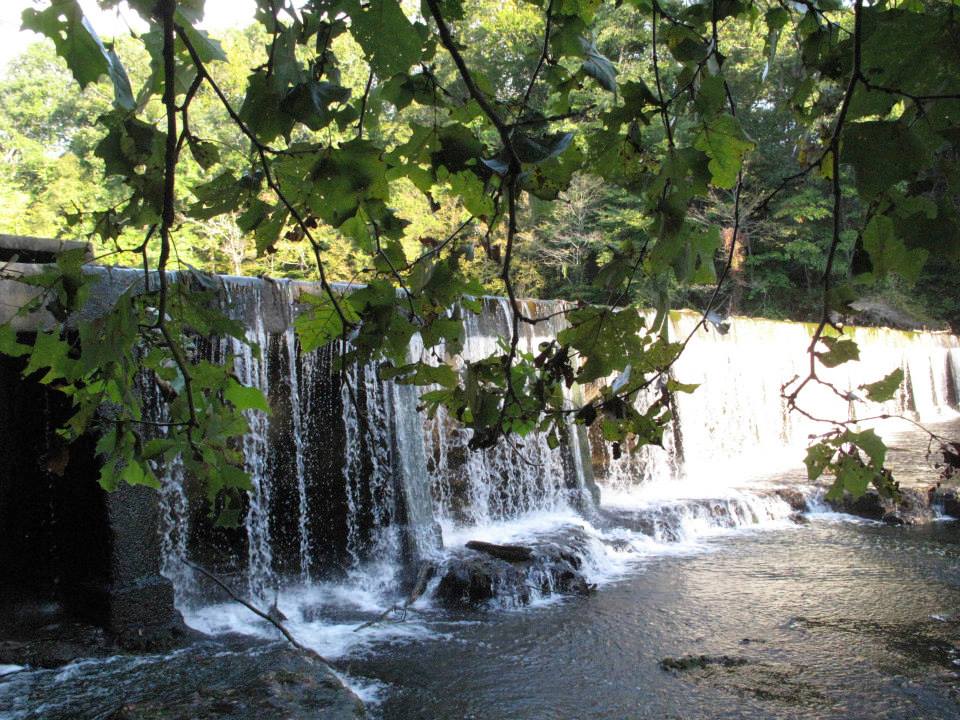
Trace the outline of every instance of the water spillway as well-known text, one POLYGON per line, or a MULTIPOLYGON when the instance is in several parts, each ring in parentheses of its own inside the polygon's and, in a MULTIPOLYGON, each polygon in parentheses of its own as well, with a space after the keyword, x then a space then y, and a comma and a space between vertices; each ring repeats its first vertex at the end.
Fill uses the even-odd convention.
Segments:
MULTIPOLYGON (((810 325, 733 317, 725 335, 708 326, 698 330, 672 372, 677 381, 700 385, 694 393, 673 395, 674 418, 660 447, 625 447, 618 458, 596 431, 571 422, 555 448, 537 433, 483 450, 469 450, 470 432, 440 411, 432 419, 419 410, 421 389, 381 379, 374 363, 339 369, 336 346, 304 352, 292 328, 302 291, 318 292, 310 283, 221 277, 219 295, 222 306, 246 327, 248 343, 214 337, 197 341, 195 353, 217 363, 232 357, 239 379, 264 391, 271 412, 247 411, 249 428, 241 449, 252 484, 237 527, 218 527, 202 490, 177 461, 157 470, 162 480, 157 518, 137 531, 155 534, 156 567, 168 580, 189 623, 201 629, 271 632, 244 612, 226 607, 220 590, 186 566, 186 559, 215 571, 241 593, 266 607, 275 603, 323 654, 336 655, 364 637, 352 629, 406 599, 426 566, 431 578, 420 602, 459 607, 518 607, 561 594, 581 592, 620 575, 644 556, 687 548, 715 532, 787 522, 794 509, 782 496, 752 481, 776 470, 800 465, 808 436, 826 428, 787 410, 780 393, 783 383, 806 370, 810 325), (530 547, 529 561, 511 563, 467 547, 470 541, 530 547)), ((811 387, 806 406, 817 417, 900 414, 928 423, 957 417, 960 343, 951 335, 853 328, 862 359, 823 374, 845 393, 901 367, 907 379, 897 397, 882 406, 851 405, 831 392, 811 387)), ((463 359, 472 360, 490 355, 510 332, 510 308, 503 298, 483 298, 481 313, 465 313, 463 359)), ((562 301, 528 301, 524 312, 545 321, 521 327, 521 350, 533 352, 565 327, 562 301)), ((674 311, 666 328, 672 339, 683 339, 697 327, 698 314, 674 311)), ((136 271, 111 270, 99 300, 136 279, 136 271)), ((163 401, 148 381, 143 391, 156 421, 163 422, 163 401)), ((15 507, 18 484, 6 483, 0 509, 15 507)), ((141 507, 118 496, 109 502, 136 518, 141 507)), ((565 398, 573 408, 596 389, 587 386, 565 398)), ((4 427, 16 426, 16 410, 10 404, 4 427)), ((423 351, 415 337, 408 350, 412 359, 423 351)), ((51 554, 69 543, 62 539, 50 542, 51 554)))
MULTIPOLYGON (((425 561, 470 583, 477 568, 449 570, 452 559, 463 562, 467 541, 542 543, 546 563, 505 579, 494 571, 492 595, 505 595, 507 605, 523 604, 553 591, 566 565, 557 570, 549 547, 560 547, 578 569, 594 580, 652 544, 681 543, 715 530, 783 521, 792 508, 775 494, 744 491, 751 478, 800 463, 808 437, 827 428, 788 411, 779 391, 784 383, 805 371, 811 325, 733 317, 724 335, 708 326, 696 331, 687 350, 672 371, 677 380, 701 386, 693 393, 673 396, 674 418, 661 447, 626 447, 618 459, 596 433, 572 422, 555 449, 538 433, 477 452, 468 448, 471 433, 440 412, 431 419, 419 410, 421 389, 380 379, 374 363, 338 370, 335 346, 304 353, 290 325, 300 310, 298 296, 309 284, 225 278, 222 293, 231 312, 246 325, 250 343, 263 349, 259 357, 243 342, 213 340, 201 349, 213 361, 233 355, 242 380, 265 391, 272 412, 248 411, 250 430, 242 449, 253 484, 241 528, 219 529, 211 520, 209 507, 177 464, 165 469, 161 519, 163 566, 183 607, 201 608, 211 600, 211 589, 184 567, 185 557, 232 577, 256 600, 271 603, 285 591, 330 596, 360 594, 377 608, 402 599, 425 561)), ((907 379, 897 397, 881 406, 849 403, 822 388, 811 388, 806 406, 821 418, 902 414, 926 422, 957 417, 960 346, 953 335, 866 328, 850 329, 863 357, 824 374, 839 389, 852 392, 900 367, 907 379)), ((480 314, 465 314, 463 359, 489 356, 510 332, 510 308, 503 298, 484 298, 480 314)), ((525 312, 548 321, 522 327, 521 350, 534 351, 565 327, 562 302, 530 301, 525 312)), ((700 317, 690 311, 670 314, 667 331, 677 340, 694 331, 700 317)), ((423 351, 413 340, 411 358, 423 351)), ((570 394, 571 407, 583 399, 570 394)))

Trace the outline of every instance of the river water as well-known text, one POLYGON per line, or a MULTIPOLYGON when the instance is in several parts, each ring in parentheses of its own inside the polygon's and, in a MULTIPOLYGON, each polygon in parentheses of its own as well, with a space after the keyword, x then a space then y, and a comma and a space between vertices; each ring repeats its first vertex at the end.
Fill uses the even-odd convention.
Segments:
POLYGON ((834 518, 814 518, 810 524, 773 532, 756 531, 712 540, 701 553, 651 559, 623 580, 608 585, 594 595, 539 608, 450 624, 444 637, 382 649, 350 662, 350 673, 387 683, 378 712, 382 718, 440 720, 521 718, 541 720, 673 718, 960 718, 960 527, 951 521, 920 528, 895 528, 834 518), (677 673, 660 669, 661 659, 689 654, 725 655, 747 663, 733 667, 711 666, 677 673))
MULTIPOLYGON (((371 590, 349 594, 342 584, 282 596, 280 606, 290 614, 289 626, 301 640, 334 657, 345 679, 367 702, 369 716, 386 720, 573 720, 763 718, 960 718, 960 523, 943 519, 922 527, 894 527, 829 512, 810 512, 800 525, 778 516, 738 527, 708 526, 693 519, 680 538, 633 547, 593 571, 600 587, 587 597, 545 598, 526 608, 459 612, 439 609, 427 598, 417 602, 402 622, 396 619, 356 633, 357 623, 380 612, 387 600, 371 590), (681 671, 661 669, 663 659, 702 655, 725 662, 681 671), (317 607, 319 616, 296 610, 317 607)), ((120 702, 159 696, 177 697, 217 680, 216 657, 244 651, 228 646, 204 644, 169 655, 82 661, 60 670, 22 671, 0 681, 0 718, 107 718, 120 702)), ((273 632, 237 606, 209 605, 186 614, 191 625, 210 631, 239 630, 268 640, 273 632)), ((906 431, 888 437, 897 473, 907 483, 926 481, 932 474, 921 433, 906 431)), ((566 522, 554 514, 491 530, 499 539, 522 540, 566 522)), ((747 485, 753 497, 769 484, 797 483, 803 477, 791 470, 747 485)), ((956 422, 936 429, 955 432, 956 422)))
MULTIPOLYGON (((610 580, 591 595, 540 603, 525 609, 462 613, 434 610, 424 603, 402 623, 367 631, 369 638, 349 638, 337 663, 349 683, 367 700, 370 716, 387 720, 506 720, 786 718, 960 718, 960 523, 942 520, 923 527, 892 527, 829 513, 813 514, 809 523, 716 532, 684 547, 634 560, 619 579, 610 580), (662 659, 687 655, 725 656, 733 662, 678 672, 660 669, 662 659)), ((119 702, 158 694, 173 698, 214 681, 217 675, 216 655, 230 650, 215 646, 191 651, 204 659, 187 663, 182 655, 80 662, 61 670, 20 672, 0 683, 0 718, 106 718, 119 702)), ((311 634, 308 625, 292 624, 299 636, 329 651, 333 646, 329 618, 311 634)), ((348 624, 356 627, 355 610, 348 624)))

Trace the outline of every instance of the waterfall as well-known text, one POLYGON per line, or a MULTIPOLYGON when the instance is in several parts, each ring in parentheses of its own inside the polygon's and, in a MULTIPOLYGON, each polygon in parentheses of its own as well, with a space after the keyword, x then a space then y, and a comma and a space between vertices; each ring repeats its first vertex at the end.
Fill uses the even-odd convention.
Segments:
MULTIPOLYGON (((287 354, 288 371, 293 438, 295 447, 295 470, 298 494, 298 516, 299 556, 302 581, 310 582, 310 535, 308 523, 309 505, 307 493, 305 446, 309 420, 305 416, 300 387, 300 367, 295 330, 291 327, 285 331, 284 337, 287 354)), ((311 363, 305 362, 307 368, 311 363)))
MULTIPOLYGON (((824 433, 830 426, 788 411, 780 388, 793 377, 804 377, 808 370, 807 350, 813 330, 813 325, 734 317, 726 335, 707 328, 698 329, 672 372, 679 381, 701 386, 693 394, 677 394, 674 399, 683 449, 680 475, 701 480, 722 475, 747 474, 757 467, 776 469, 801 457, 809 435, 824 433)), ((843 393, 864 396, 858 386, 878 380, 900 367, 906 378, 902 395, 885 403, 850 403, 823 385, 809 384, 799 399, 799 405, 818 418, 854 419, 880 415, 913 415, 923 423, 956 417, 956 392, 951 390, 951 359, 957 354, 956 339, 946 335, 901 332, 882 328, 852 328, 847 331, 859 347, 861 358, 830 369, 818 368, 818 375, 843 393)), ((700 318, 692 312, 671 313, 670 332, 673 338, 686 338, 700 318)))
POLYGON ((442 542, 434 522, 434 511, 427 474, 426 439, 423 419, 417 408, 420 396, 415 387, 391 382, 387 384, 392 395, 392 404, 395 409, 395 424, 396 462, 403 492, 412 553, 418 557, 427 557, 436 553, 442 542))
MULTIPOLYGON (((259 410, 246 410, 245 415, 250 428, 243 441, 245 466, 251 481, 248 510, 245 521, 248 539, 248 574, 249 590, 252 597, 262 599, 267 597, 266 590, 274 585, 269 509, 271 494, 268 461, 268 435, 269 421, 266 413, 259 410)), ((253 329, 247 333, 247 344, 231 338, 229 353, 235 360, 235 369, 243 384, 258 388, 269 398, 269 376, 266 351, 268 344, 259 310, 259 294, 253 329)))
MULTIPOLYGON (((480 525, 521 515, 528 512, 568 509, 571 505, 571 495, 579 496, 584 486, 584 472, 579 442, 571 442, 577 434, 575 428, 561 447, 550 448, 545 434, 534 432, 522 438, 511 438, 488 449, 473 452, 467 448, 473 432, 459 426, 441 410, 427 423, 426 440, 431 472, 431 485, 441 523, 450 527, 458 525, 480 525), (578 457, 564 460, 572 452, 578 457)), ((505 298, 485 298, 483 311, 480 315, 466 314, 464 319, 465 341, 462 356, 465 362, 479 360, 497 351, 500 340, 511 336, 511 309, 505 298)), ((541 342, 552 340, 563 326, 562 317, 551 317, 563 304, 529 303, 523 309, 528 317, 547 319, 535 325, 523 324, 519 348, 522 352, 536 352, 541 342)))
MULTIPOLYGON (((671 372, 676 381, 701 385, 694 393, 671 395, 672 418, 660 447, 635 447, 626 441, 615 458, 612 446, 570 419, 555 448, 537 431, 476 452, 468 448, 472 433, 439 410, 431 419, 418 409, 425 389, 380 379, 376 363, 339 365, 339 342, 304 354, 292 328, 302 284, 224 278, 224 305, 247 329, 247 342, 218 338, 198 345, 205 360, 233 363, 238 378, 266 394, 272 412, 246 411, 249 428, 241 447, 252 485, 241 530, 215 528, 203 495, 193 490, 178 460, 160 471, 163 572, 174 581, 181 603, 198 592, 182 563, 187 555, 242 578, 252 599, 272 601, 277 588, 325 588, 324 594, 380 598, 376 603, 396 603, 400 585, 426 559, 442 564, 472 539, 505 542, 573 522, 590 536, 580 544, 586 568, 617 562, 622 542, 635 551, 651 543, 686 542, 718 530, 783 520, 792 510, 779 498, 736 489, 747 478, 801 461, 808 435, 826 428, 788 412, 780 395, 782 383, 806 371, 806 350, 813 328, 807 324, 733 318, 727 335, 700 328, 671 372)), ((849 331, 859 345, 862 359, 821 373, 844 394, 901 367, 907 380, 897 397, 883 405, 851 404, 825 388, 811 386, 803 400, 816 416, 849 418, 901 413, 927 422, 955 417, 960 387, 960 344, 950 335, 856 328, 849 331)), ((498 351, 498 344, 512 333, 510 305, 503 298, 483 298, 481 313, 463 312, 464 344, 461 361, 434 347, 427 358, 418 336, 411 341, 409 360, 452 361, 456 369, 498 351)), ((521 324, 520 351, 535 354, 565 327, 563 302, 525 302, 523 312, 538 322, 521 324)), ((673 312, 667 328, 672 339, 686 338, 700 318, 695 313, 673 312)), ((652 386, 635 400, 641 410, 660 396, 664 388, 652 386)), ((596 390, 587 386, 564 398, 569 407, 578 406, 596 390)), ((524 583, 551 588, 557 577, 533 574, 524 583)))
POLYGON ((161 544, 161 573, 171 580, 180 602, 186 602, 195 591, 193 572, 184 562, 188 557, 188 546, 189 528, 188 519, 189 503, 185 487, 186 479, 182 460, 178 457, 171 461, 166 472, 160 473, 161 489, 161 507, 160 522, 161 544))
POLYGON ((361 474, 363 470, 361 449, 362 445, 360 418, 360 410, 356 407, 355 392, 359 373, 356 367, 352 367, 345 371, 345 380, 341 386, 341 397, 344 410, 345 440, 345 460, 343 468, 344 479, 346 484, 347 510, 347 550, 354 566, 360 563, 361 542, 360 536, 361 474))

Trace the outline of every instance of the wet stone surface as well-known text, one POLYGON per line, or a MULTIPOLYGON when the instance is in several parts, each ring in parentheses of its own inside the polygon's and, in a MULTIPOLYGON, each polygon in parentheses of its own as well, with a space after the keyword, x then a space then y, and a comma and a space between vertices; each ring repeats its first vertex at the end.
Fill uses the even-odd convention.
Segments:
POLYGON ((7 708, 13 718, 28 720, 75 720, 79 718, 103 720, 191 720, 202 718, 226 720, 356 720, 367 717, 362 702, 324 666, 307 658, 282 643, 264 644, 245 638, 225 638, 203 641, 166 655, 117 656, 79 661, 56 670, 18 672, 0 681, 0 708, 7 708))
POLYGON ((483 543, 468 543, 464 549, 445 559, 438 571, 440 579, 433 596, 440 606, 450 609, 473 609, 487 605, 503 607, 517 607, 527 605, 534 599, 557 595, 586 595, 593 589, 582 571, 586 537, 577 528, 570 528, 565 531, 541 538, 529 546, 500 546, 483 543))

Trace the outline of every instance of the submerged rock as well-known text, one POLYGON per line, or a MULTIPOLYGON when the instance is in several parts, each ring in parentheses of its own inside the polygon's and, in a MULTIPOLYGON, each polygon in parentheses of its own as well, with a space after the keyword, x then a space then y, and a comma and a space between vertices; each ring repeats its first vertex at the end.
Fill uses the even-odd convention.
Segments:
POLYGON ((216 718, 220 720, 271 720, 359 720, 367 717, 362 702, 325 666, 291 649, 276 648, 259 655, 241 655, 223 654, 222 659, 222 680, 201 687, 187 688, 184 694, 171 697, 152 698, 125 704, 109 716, 109 720, 194 720, 200 718, 216 718))
POLYGON ((739 667, 747 664, 747 659, 725 655, 684 655, 680 657, 666 657, 660 661, 660 667, 664 670, 678 672, 705 668, 710 666, 733 667, 739 667))

